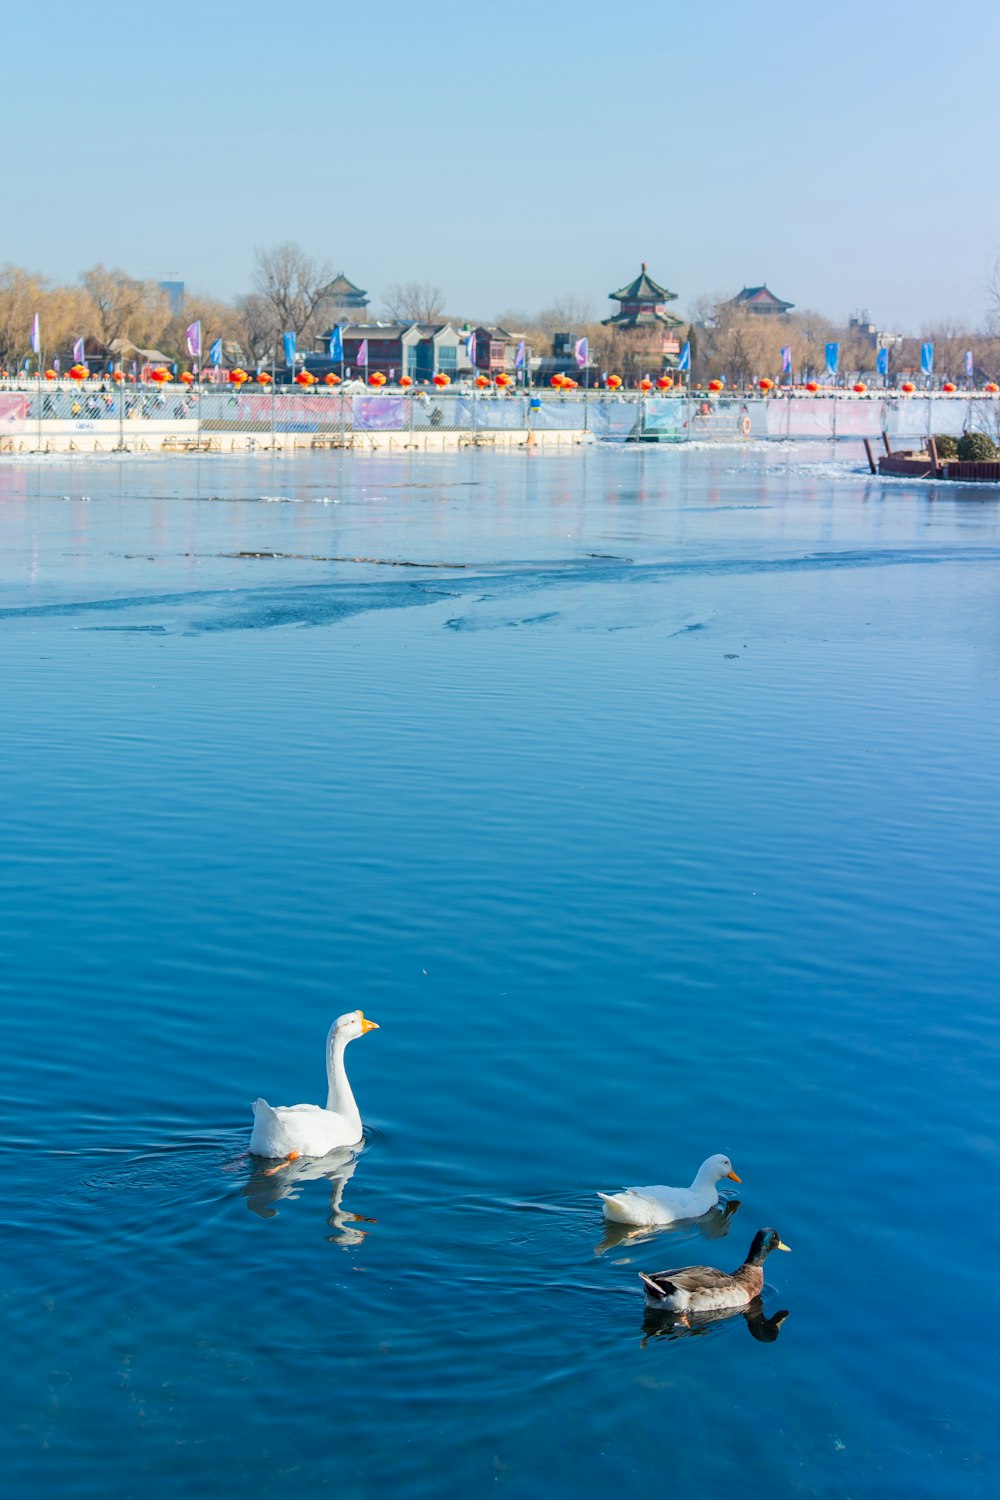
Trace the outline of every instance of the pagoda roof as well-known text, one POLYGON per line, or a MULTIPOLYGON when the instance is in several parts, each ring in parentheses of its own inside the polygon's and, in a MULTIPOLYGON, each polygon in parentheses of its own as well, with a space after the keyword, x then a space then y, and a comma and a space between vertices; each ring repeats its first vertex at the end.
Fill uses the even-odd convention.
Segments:
POLYGON ((640 273, 632 283, 608 295, 610 299, 619 301, 634 300, 662 301, 676 300, 676 294, 659 285, 648 275, 646 262, 642 262, 640 273))
POLYGON ((792 308, 794 304, 789 302, 785 302, 778 298, 764 285, 753 287, 744 287, 741 291, 733 300, 733 305, 749 305, 756 309, 768 308, 768 310, 784 312, 792 308))
POLYGON ((620 312, 602 321, 602 326, 612 326, 622 329, 649 327, 659 325, 673 328, 682 326, 684 320, 668 313, 649 310, 625 313, 620 312))
POLYGON ((327 286, 327 295, 352 295, 362 298, 367 298, 368 293, 351 282, 344 273, 340 271, 327 286))

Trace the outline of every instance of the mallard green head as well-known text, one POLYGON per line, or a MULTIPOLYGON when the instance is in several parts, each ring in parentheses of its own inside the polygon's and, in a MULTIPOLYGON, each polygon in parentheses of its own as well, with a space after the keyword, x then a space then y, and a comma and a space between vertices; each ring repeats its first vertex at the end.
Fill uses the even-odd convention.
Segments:
POLYGON ((758 1231, 753 1240, 745 1264, 754 1265, 760 1265, 773 1250, 790 1251, 790 1247, 782 1242, 776 1230, 772 1228, 766 1228, 758 1231))

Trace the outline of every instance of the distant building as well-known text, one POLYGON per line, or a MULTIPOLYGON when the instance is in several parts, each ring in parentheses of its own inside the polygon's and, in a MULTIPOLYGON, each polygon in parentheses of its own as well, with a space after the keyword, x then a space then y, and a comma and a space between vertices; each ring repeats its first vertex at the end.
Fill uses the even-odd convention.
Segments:
MULTIPOLYGON (((341 324, 344 357, 343 366, 354 374, 379 372, 396 381, 403 374, 415 382, 428 381, 439 371, 455 378, 458 372, 470 370, 465 353, 465 336, 449 324, 387 323, 345 323, 341 324), (367 340, 367 365, 359 368, 358 355, 367 340)), ((317 353, 307 357, 306 366, 312 373, 320 375, 330 371, 341 375, 340 362, 332 362, 327 355, 332 327, 317 340, 317 353)))
POLYGON ((621 343, 622 353, 636 369, 657 370, 674 363, 681 347, 677 333, 683 321, 666 311, 666 303, 677 299, 675 294, 656 283, 648 274, 647 265, 643 261, 639 277, 608 296, 620 304, 618 312, 602 322, 605 326, 613 328, 621 343))
POLYGON ((178 316, 182 309, 185 293, 185 282, 177 280, 159 281, 159 286, 167 296, 170 308, 171 316, 178 316))
POLYGON ((509 331, 496 325, 481 325, 476 327, 475 363, 477 371, 491 376, 500 372, 511 373, 515 371, 518 344, 523 341, 523 336, 509 331))
POLYGON ((744 287, 730 304, 734 309, 764 316, 777 316, 787 314, 795 304, 778 299, 765 285, 753 287, 744 287))
POLYGON ((330 284, 317 313, 318 318, 332 325, 352 323, 367 323, 369 302, 367 293, 348 279, 341 271, 330 284))

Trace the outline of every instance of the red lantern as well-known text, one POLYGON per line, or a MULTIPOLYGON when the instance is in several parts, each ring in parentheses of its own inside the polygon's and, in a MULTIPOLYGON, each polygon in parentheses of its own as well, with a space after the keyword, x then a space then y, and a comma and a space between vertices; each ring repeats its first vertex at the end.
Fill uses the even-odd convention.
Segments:
POLYGON ((451 383, 449 375, 439 371, 432 378, 435 385, 442 389, 451 383))
POLYGON ((79 382, 89 377, 89 368, 85 365, 77 363, 72 366, 68 372, 71 379, 79 382))
POLYGON ((643 378, 640 382, 640 391, 647 392, 652 389, 652 382, 647 378, 643 378))
POLYGON ((905 381, 900 384, 900 389, 903 394, 908 395, 915 393, 916 388, 914 383, 910 381, 905 381))
POLYGON ((766 394, 774 387, 774 382, 769 378, 763 377, 758 380, 759 389, 766 394))
POLYGON ((708 391, 718 394, 724 389, 725 382, 720 378, 713 378, 708 383, 708 391))
POLYGON ((609 389, 616 390, 620 388, 622 384, 622 377, 615 374, 608 376, 606 384, 609 389))
POLYGON ((111 379, 117 384, 122 382, 125 378, 121 370, 116 370, 112 372, 111 379))
POLYGON ((195 378, 194 374, 190 371, 183 371, 180 375, 181 382, 189 386, 194 382, 195 378))
POLYGON ((294 377, 295 381, 300 387, 307 388, 316 382, 316 378, 308 370, 302 369, 294 377))
POLYGON ((863 395, 867 393, 867 387, 864 382, 858 381, 851 387, 856 394, 863 395))
POLYGON ((46 380, 53 380, 57 379, 57 372, 53 369, 48 369, 44 372, 46 380))
POLYGON ((673 385, 673 379, 668 376, 659 376, 656 382, 658 389, 665 391, 671 389, 673 385))
POLYGON ((479 389, 484 389, 490 386, 490 381, 488 377, 480 373, 475 380, 475 386, 479 389))
POLYGON ((412 384, 412 378, 406 374, 400 377, 399 383, 402 388, 409 388, 412 384))
POLYGON ((817 393, 820 388, 818 383, 815 381, 810 381, 806 383, 806 390, 811 394, 817 393))
POLYGON ((943 383, 941 388, 944 393, 949 394, 956 393, 957 387, 953 382, 948 381, 943 383))
POLYGON ((265 387, 271 383, 273 377, 266 371, 259 371, 256 376, 257 383, 265 387))
POLYGON ((323 377, 324 383, 331 387, 341 382, 339 377, 333 371, 329 372, 323 377))
POLYGON ((984 390, 987 394, 994 395, 1000 392, 1000 385, 991 381, 984 386, 984 390))

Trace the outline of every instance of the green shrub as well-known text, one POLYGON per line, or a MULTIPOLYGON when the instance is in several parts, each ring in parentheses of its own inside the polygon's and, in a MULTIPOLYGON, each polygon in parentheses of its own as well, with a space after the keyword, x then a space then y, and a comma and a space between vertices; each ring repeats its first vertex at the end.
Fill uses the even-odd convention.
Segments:
POLYGON ((943 460, 954 459, 958 457, 958 440, 954 435, 936 435, 934 439, 939 459, 943 460))
POLYGON ((983 461, 995 459, 997 455, 997 446, 993 439, 985 433, 979 432, 965 432, 957 444, 957 456, 960 461, 983 461))

